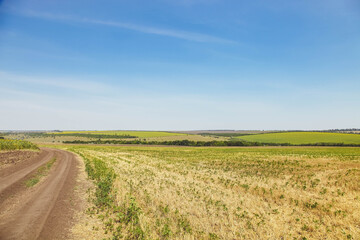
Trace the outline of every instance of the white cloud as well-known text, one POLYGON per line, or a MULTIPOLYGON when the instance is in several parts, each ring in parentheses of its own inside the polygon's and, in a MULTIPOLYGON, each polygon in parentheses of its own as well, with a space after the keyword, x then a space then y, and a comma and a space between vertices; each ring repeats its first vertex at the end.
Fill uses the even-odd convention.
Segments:
POLYGON ((60 21, 81 23, 101 25, 113 27, 135 31, 143 33, 163 36, 176 38, 190 41, 199 42, 228 43, 237 43, 234 41, 210 35, 200 33, 169 29, 147 26, 129 23, 125 22, 113 21, 108 21, 95 19, 74 17, 75 16, 69 16, 53 14, 31 11, 24 11, 22 12, 15 12, 15 13, 23 15, 30 17, 34 17, 43 19, 60 21))

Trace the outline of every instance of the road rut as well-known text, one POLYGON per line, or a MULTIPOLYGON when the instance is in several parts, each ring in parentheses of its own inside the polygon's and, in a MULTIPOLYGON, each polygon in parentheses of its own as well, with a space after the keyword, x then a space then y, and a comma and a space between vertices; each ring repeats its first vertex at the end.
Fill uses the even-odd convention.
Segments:
POLYGON ((10 207, 8 201, 1 199, 4 204, 0 205, 0 240, 15 239, 67 239, 66 229, 71 221, 73 211, 72 209, 72 195, 76 182, 77 168, 78 160, 74 154, 62 150, 43 148, 39 160, 12 173, 10 171, 0 176, 0 198, 7 198, 16 196, 17 201, 10 207), (24 185, 24 179, 42 165, 49 161, 55 156, 56 161, 45 180, 40 183, 32 189, 28 189, 14 186, 21 184, 24 185))

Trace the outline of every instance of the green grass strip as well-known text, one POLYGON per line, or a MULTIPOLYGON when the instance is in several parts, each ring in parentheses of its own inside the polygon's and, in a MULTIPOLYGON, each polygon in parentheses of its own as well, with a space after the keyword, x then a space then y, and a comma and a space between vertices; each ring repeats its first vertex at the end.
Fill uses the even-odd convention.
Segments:
POLYGON ((47 175, 52 166, 56 160, 55 156, 54 158, 53 158, 43 166, 40 167, 37 171, 36 175, 30 179, 28 179, 25 183, 26 187, 30 187, 28 188, 35 186, 41 179, 42 178, 47 175))
POLYGON ((94 195, 92 199, 95 206, 87 210, 90 215, 96 214, 103 221, 105 233, 109 233, 112 235, 111 240, 126 239, 135 239, 140 240, 145 239, 143 230, 140 225, 139 217, 141 210, 137 205, 135 197, 130 195, 127 203, 119 204, 115 201, 116 195, 116 191, 114 191, 114 182, 116 178, 116 174, 113 168, 108 166, 104 161, 96 157, 88 158, 79 152, 74 151, 77 153, 84 159, 85 165, 85 169, 90 179, 93 180, 96 187, 94 195), (128 229, 126 238, 123 235, 123 227, 128 229))

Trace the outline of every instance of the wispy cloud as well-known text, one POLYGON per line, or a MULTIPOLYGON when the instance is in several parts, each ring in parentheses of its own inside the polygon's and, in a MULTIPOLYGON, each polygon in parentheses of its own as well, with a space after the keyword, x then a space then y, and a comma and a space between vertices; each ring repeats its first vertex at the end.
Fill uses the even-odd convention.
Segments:
POLYGON ((1 81, 8 82, 14 82, 18 83, 35 85, 52 87, 55 88, 59 88, 76 91, 89 92, 93 93, 106 92, 112 90, 111 86, 96 82, 92 81, 87 81, 70 78, 64 78, 44 77, 30 76, 8 73, 10 72, 5 72, 0 70, 0 77, 1 81))
POLYGON ((40 12, 30 11, 25 11, 21 12, 15 12, 28 17, 32 17, 50 20, 68 22, 72 22, 88 24, 93 24, 125 29, 143 33, 176 38, 190 41, 201 42, 226 43, 236 43, 236 41, 226 39, 219 37, 214 36, 200 33, 186 31, 169 29, 148 26, 129 23, 128 22, 110 21, 95 19, 87 18, 83 18, 72 16, 60 15, 40 12))

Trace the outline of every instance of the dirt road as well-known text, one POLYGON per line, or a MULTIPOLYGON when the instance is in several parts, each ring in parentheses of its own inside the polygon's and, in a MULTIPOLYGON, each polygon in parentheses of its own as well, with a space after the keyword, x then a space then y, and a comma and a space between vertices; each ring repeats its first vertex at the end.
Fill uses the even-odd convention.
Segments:
POLYGON ((0 170, 0 240, 11 239, 69 239, 69 234, 68 229, 71 225, 75 209, 74 187, 76 186, 76 178, 78 171, 77 167, 78 163, 75 155, 69 152, 54 149, 42 148, 40 154, 27 160, 10 166, 0 170), (47 175, 43 177, 41 181, 32 187, 26 187, 25 181, 33 176, 37 173, 37 169, 55 157, 56 161, 47 175))

